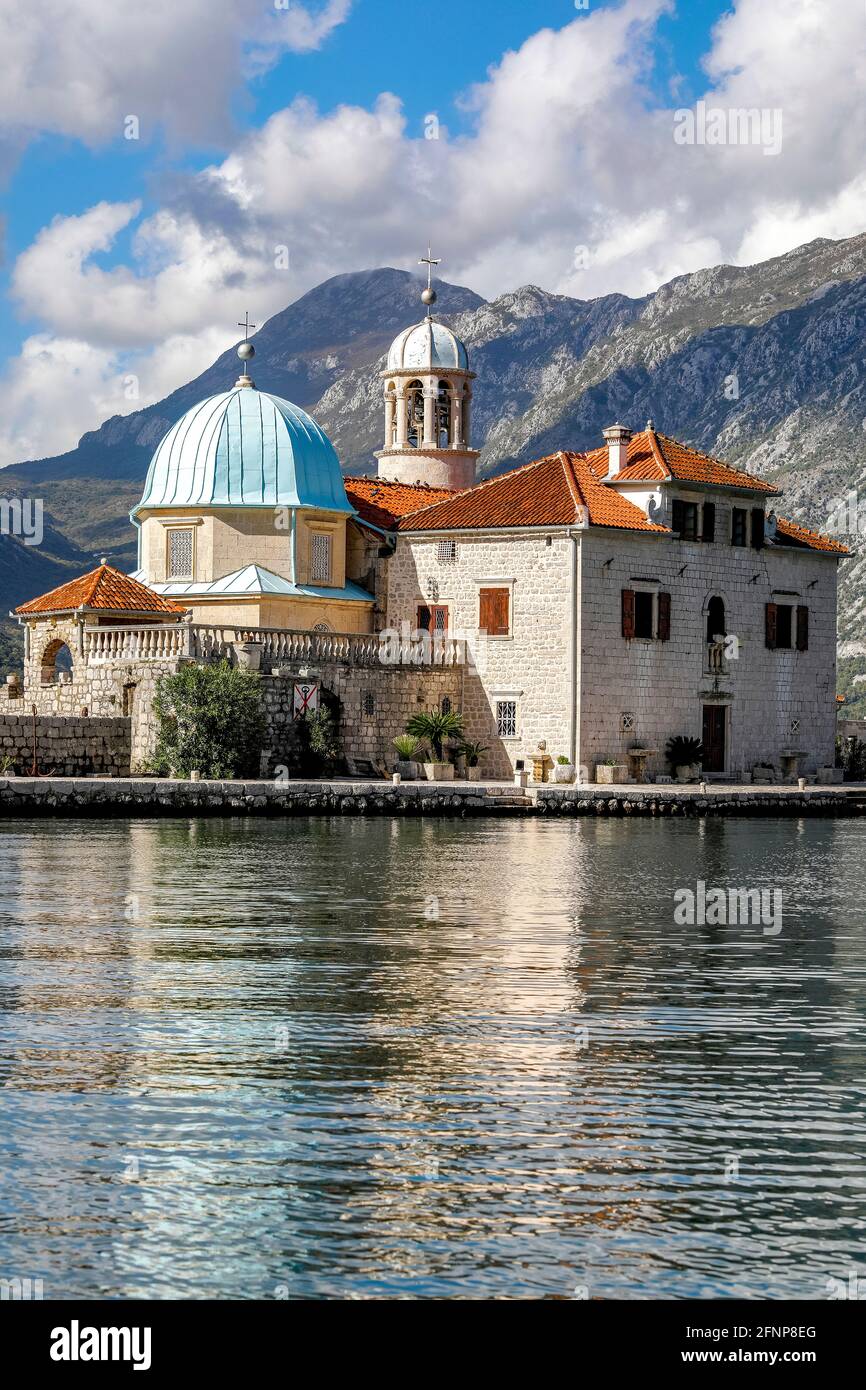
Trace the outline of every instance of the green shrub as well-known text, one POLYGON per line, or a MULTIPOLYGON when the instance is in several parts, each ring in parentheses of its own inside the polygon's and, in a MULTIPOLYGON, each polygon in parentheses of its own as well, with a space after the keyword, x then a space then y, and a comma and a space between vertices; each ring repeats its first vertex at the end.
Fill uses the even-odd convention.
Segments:
POLYGON ((315 710, 309 711, 300 722, 301 753, 300 757, 302 774, 306 776, 317 776, 327 770, 331 770, 342 761, 343 752, 339 729, 339 710, 324 702, 315 710))
POLYGON ((411 761, 415 759, 421 747, 420 739, 409 734, 402 734, 393 740, 393 745, 399 755, 401 760, 406 761, 411 761))
POLYGON ((700 738, 688 736, 675 736, 670 739, 666 745, 665 754, 668 764, 675 771, 678 766, 690 766, 701 761, 703 756, 703 748, 700 738))
POLYGON ((463 731, 463 720, 461 714, 454 711, 444 712, 440 710, 418 712, 407 721, 406 732, 429 742, 433 752, 433 761, 439 763, 443 762, 443 742, 445 738, 461 739, 463 731))
POLYGON ((184 777, 197 768, 205 778, 228 778, 258 775, 264 734, 259 677, 256 673, 236 667, 225 660, 213 665, 186 664, 179 671, 159 678, 154 704, 159 727, 157 746, 153 764, 155 771, 166 773, 172 770, 184 777))

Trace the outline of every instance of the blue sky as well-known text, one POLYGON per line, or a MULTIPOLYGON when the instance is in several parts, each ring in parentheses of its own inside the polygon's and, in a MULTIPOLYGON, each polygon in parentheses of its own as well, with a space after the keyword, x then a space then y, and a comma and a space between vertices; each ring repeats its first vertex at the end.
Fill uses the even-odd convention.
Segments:
POLYGON ((718 262, 762 259, 818 235, 850 235, 866 222, 858 151, 863 99, 851 77, 864 46, 865 8, 817 0, 593 0, 585 10, 566 0, 475 0, 459 9, 376 0, 190 0, 45 3, 33 9, 0 0, 0 39, 13 80, 0 100, 0 169, 4 174, 1 345, 11 418, 0 430, 0 463, 68 447, 106 414, 133 409, 192 376, 230 341, 237 310, 247 305, 258 323, 330 274, 377 264, 412 265, 430 234, 444 258, 441 272, 491 297, 528 281, 584 298, 614 290, 640 295, 672 276, 718 262), (786 137, 777 158, 760 148, 681 148, 672 139, 674 112, 701 100, 783 113, 786 137), (123 121, 132 112, 140 121, 140 139, 123 139, 123 121), (432 112, 442 125, 438 140, 425 142, 423 125, 432 112), (286 245, 289 266, 275 270, 275 249, 286 245), (133 398, 121 388, 130 372, 137 378, 133 398))

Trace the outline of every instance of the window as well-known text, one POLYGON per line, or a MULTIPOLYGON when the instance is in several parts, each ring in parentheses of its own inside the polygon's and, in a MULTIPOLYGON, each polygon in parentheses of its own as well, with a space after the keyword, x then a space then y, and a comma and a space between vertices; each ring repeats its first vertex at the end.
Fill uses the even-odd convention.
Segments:
POLYGON ((725 618, 725 607, 723 599, 718 596, 713 596, 709 602, 707 613, 706 642, 713 645, 717 639, 726 635, 725 618))
POLYGON ((369 717, 374 715, 376 706, 375 701, 375 696, 373 692, 368 691, 363 694, 363 711, 364 715, 369 717))
POLYGON ((696 540, 698 536, 698 505, 693 502, 686 502, 681 499, 674 499, 672 506, 672 530, 684 540, 696 540))
POLYGON ((710 543, 715 541, 715 504, 707 502, 703 504, 702 515, 702 541, 710 543))
POLYGON ((622 635, 627 640, 635 639, 669 641, 671 628, 671 595, 666 592, 656 592, 652 590, 642 590, 622 589, 621 594, 621 615, 622 635))
POLYGON ((654 627, 653 621, 654 613, 654 597, 652 593, 639 591, 634 594, 634 637, 644 639, 652 639, 654 627))
POLYGON ((193 529, 170 528, 167 534, 167 578, 193 580, 193 568, 194 534, 193 529))
POLYGON ((743 547, 747 545, 747 513, 745 509, 739 508, 733 508, 732 513, 731 536, 731 545, 743 547))
POLYGON ((513 700, 496 700, 496 717, 498 734, 502 738, 513 738, 517 736, 517 702, 513 700))
POLYGON ((448 563, 456 561, 457 557, 457 547, 455 539, 439 541, 437 547, 437 558, 440 563, 448 563))
POLYGON ((504 588, 479 588, 479 628, 492 637, 506 637, 510 635, 510 589, 504 588))
POLYGON ((450 714, 453 708, 451 699, 448 695, 442 696, 440 707, 442 714, 450 714))
POLYGON ((448 607, 441 605, 419 605, 418 610, 418 621, 417 625, 420 630, 435 633, 445 633, 448 629, 448 607))
POLYGON ((331 565, 332 539, 329 534, 321 533, 312 533, 310 547, 310 582, 329 583, 331 578, 331 565))
POLYGON ((751 512, 751 545, 753 549, 759 550, 763 548, 765 537, 765 517, 763 508, 754 508, 751 512))
POLYGON ((808 650, 809 640, 809 611, 807 606, 783 604, 767 603, 765 611, 765 636, 766 646, 771 649, 791 649, 795 644, 798 651, 808 650))

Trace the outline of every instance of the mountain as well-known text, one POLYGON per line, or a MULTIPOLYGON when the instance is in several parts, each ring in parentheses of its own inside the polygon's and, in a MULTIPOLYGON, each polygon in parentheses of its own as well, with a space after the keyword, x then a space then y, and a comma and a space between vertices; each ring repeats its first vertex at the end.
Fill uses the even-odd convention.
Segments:
MULTIPOLYGON (((483 474, 491 474, 559 447, 579 449, 598 445, 603 427, 617 418, 639 428, 650 415, 663 431, 765 476, 785 489, 784 513, 826 529, 834 498, 857 486, 863 476, 866 409, 866 238, 865 234, 843 241, 819 240, 753 267, 722 266, 679 277, 639 300, 614 293, 586 302, 527 286, 488 302, 468 289, 437 281, 437 312, 466 340, 475 372, 473 431, 483 474)), ((420 318, 419 279, 403 271, 381 269, 335 276, 275 316, 255 335, 254 375, 258 386, 291 399, 312 413, 334 441, 347 472, 373 472, 383 426, 380 373, 384 353, 398 330, 420 318)), ((67 577, 107 551, 122 564, 135 561, 127 510, 137 500, 151 452, 171 423, 196 400, 227 387, 238 373, 233 348, 197 378, 151 407, 107 421, 62 457, 18 464, 4 471, 4 492, 43 496, 52 531, 42 562, 44 570, 67 577)), ((840 629, 846 681, 866 672, 866 571, 857 557, 843 565, 840 629)), ((0 599, 4 610, 39 589, 32 560, 17 564, 18 543, 4 537, 0 542, 0 599)))

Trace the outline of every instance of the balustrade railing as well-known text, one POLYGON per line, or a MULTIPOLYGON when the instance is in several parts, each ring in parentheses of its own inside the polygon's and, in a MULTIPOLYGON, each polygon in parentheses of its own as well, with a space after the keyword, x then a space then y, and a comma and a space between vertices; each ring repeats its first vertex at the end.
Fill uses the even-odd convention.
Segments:
POLYGON ((336 633, 273 628, 252 628, 199 624, 85 628, 84 653, 87 664, 127 661, 165 661, 185 656, 201 662, 233 657, 238 648, 250 642, 261 646, 261 667, 266 671, 282 665, 306 665, 335 664, 359 667, 387 665, 458 666, 465 663, 465 641, 444 635, 423 633, 417 635, 336 633))
POLYGON ((722 675, 727 674, 727 665, 725 659, 725 643, 721 641, 707 643, 707 670, 710 675, 722 675))

